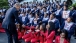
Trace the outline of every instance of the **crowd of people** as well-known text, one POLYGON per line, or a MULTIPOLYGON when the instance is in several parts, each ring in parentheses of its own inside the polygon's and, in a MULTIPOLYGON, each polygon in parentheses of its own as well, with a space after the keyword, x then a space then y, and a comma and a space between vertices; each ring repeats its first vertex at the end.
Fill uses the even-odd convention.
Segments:
MULTIPOLYGON (((24 26, 23 27, 25 28, 20 28, 19 24, 18 24, 17 20, 15 24, 17 24, 19 25, 16 25, 18 34, 18 38, 19 40, 22 39, 26 42, 29 43, 27 42, 36 43, 54 43, 52 42, 57 43, 70 43, 71 36, 74 34, 76 35, 76 30, 75 32, 76 28, 76 23, 75 25, 76 21, 76 10, 74 6, 70 9, 68 9, 68 5, 67 4, 65 0, 61 5, 59 2, 52 2, 54 3, 46 2, 38 2, 40 3, 36 2, 29 3, 27 2, 26 4, 26 2, 22 4, 21 3, 21 7, 19 11, 19 18, 22 22, 24 26)), ((1 24, 5 16, 5 12, 4 14, 5 11, 1 11, 0 9, 0 22, 1 24)))
POLYGON ((18 2, 18 0, 8 0, 9 6, 12 7, 13 7, 14 4, 18 2))

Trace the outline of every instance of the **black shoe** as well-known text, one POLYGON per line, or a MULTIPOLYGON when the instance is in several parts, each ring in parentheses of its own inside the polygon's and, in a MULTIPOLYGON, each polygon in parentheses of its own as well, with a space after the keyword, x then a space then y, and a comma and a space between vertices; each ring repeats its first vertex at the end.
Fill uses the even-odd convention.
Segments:
POLYGON ((22 43, 20 41, 17 43, 22 43))
POLYGON ((73 35, 73 37, 76 37, 76 35, 73 35))

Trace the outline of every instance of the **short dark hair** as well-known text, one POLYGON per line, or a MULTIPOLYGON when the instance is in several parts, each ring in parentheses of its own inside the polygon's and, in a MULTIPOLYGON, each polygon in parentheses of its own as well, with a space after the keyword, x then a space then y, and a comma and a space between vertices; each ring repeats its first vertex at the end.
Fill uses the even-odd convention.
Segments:
POLYGON ((45 8, 46 10, 46 7, 42 7, 45 8))
POLYGON ((71 19, 71 21, 73 21, 73 17, 69 16, 71 17, 67 17, 71 19))

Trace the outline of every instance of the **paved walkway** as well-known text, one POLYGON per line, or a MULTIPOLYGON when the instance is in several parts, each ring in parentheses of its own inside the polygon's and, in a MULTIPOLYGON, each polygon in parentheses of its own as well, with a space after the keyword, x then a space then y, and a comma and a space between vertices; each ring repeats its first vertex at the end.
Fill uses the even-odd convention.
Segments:
MULTIPOLYGON (((4 33, 0 33, 0 43, 7 43, 8 39, 7 41, 7 35, 4 33)), ((75 40, 73 36, 71 39, 71 43, 76 43, 76 38, 75 40)), ((26 43, 22 40, 21 39, 22 43, 26 43)))

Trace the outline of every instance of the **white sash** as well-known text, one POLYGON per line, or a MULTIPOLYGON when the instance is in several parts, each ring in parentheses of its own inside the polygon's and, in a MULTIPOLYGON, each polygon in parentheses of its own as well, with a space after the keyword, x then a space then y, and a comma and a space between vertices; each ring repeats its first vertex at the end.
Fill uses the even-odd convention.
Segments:
POLYGON ((31 17, 30 13, 28 16, 29 20, 31 17))
POLYGON ((63 11, 62 16, 62 18, 67 19, 69 16, 69 12, 71 11, 63 11))
POLYGON ((19 17, 22 17, 23 15, 24 14, 20 14, 19 17))
POLYGON ((70 30, 70 29, 73 24, 73 22, 68 23, 66 20, 65 23, 64 29, 66 30, 70 30))
POLYGON ((34 18, 34 24, 37 24, 37 20, 39 19, 38 17, 36 21, 34 18))
POLYGON ((42 21, 44 21, 48 20, 47 16, 45 19, 44 17, 42 21))
POLYGON ((59 12, 62 10, 60 9, 55 12, 57 16, 58 14, 59 16, 59 12))
POLYGON ((58 19, 55 18, 51 20, 50 18, 48 22, 53 22, 53 23, 58 19))
POLYGON ((30 17, 30 22, 31 24, 34 18, 33 16, 31 19, 30 17))
POLYGON ((1 10, 0 10, 1 13, 3 11, 1 10))
POLYGON ((26 16, 22 17, 22 21, 24 22, 25 21, 25 17, 26 16))

